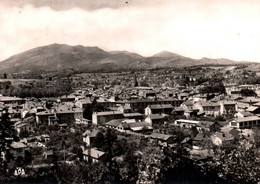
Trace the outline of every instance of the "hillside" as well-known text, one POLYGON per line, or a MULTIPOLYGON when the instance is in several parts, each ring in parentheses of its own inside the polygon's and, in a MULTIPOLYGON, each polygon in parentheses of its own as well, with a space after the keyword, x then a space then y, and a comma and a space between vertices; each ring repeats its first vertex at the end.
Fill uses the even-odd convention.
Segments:
POLYGON ((72 69, 75 71, 93 71, 105 69, 106 70, 122 69, 135 68, 133 69, 142 68, 167 67, 184 67, 189 66, 206 64, 210 65, 215 64, 236 64, 236 62, 225 59, 215 59, 203 58, 199 60, 189 58, 173 53, 167 51, 163 51, 150 57, 144 57, 138 54, 125 51, 116 51, 108 52, 96 47, 85 47, 80 45, 76 46, 71 46, 63 44, 52 44, 46 46, 38 47, 13 56, 1 62, 0 68, 0 72, 20 72, 41 71, 45 72, 61 70, 72 69))

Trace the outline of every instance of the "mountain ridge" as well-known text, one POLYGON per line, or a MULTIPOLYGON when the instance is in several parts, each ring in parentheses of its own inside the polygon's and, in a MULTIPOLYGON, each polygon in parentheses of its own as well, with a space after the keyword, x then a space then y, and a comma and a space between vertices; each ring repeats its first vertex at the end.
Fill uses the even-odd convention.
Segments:
POLYGON ((106 51, 96 46, 88 47, 80 45, 72 46, 65 44, 59 44, 55 43, 49 45, 37 47, 12 56, 1 62, 0 71, 12 72, 35 71, 41 70, 44 71, 50 71, 60 69, 67 69, 69 68, 75 70, 97 70, 105 68, 103 67, 116 69, 127 68, 144 68, 167 67, 181 67, 208 64, 208 65, 215 64, 220 64, 224 65, 231 64, 238 64, 239 62, 221 58, 219 59, 212 59, 208 58, 194 59, 167 51, 162 51, 149 57, 145 57, 133 52, 123 51, 106 51))

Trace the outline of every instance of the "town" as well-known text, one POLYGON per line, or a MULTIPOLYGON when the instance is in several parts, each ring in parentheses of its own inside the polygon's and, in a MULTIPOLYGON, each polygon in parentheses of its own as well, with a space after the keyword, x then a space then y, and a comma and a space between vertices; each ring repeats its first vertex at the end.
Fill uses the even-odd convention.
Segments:
POLYGON ((53 72, 43 74, 39 77, 35 78, 26 74, 5 73, 1 74, 0 85, 0 104, 1 130, 0 134, 1 152, 0 182, 65 183, 175 183, 182 181, 189 183, 256 183, 260 181, 260 70, 249 68, 243 64, 235 65, 204 65, 176 68, 155 68, 124 71, 106 72, 73 73, 66 76, 60 76, 53 72))

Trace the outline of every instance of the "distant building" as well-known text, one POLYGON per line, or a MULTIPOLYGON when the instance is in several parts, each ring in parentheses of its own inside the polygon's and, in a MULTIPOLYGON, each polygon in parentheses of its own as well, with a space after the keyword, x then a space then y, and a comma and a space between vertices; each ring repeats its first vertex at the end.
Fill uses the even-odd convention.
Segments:
POLYGON ((240 129, 250 129, 254 127, 260 127, 260 117, 254 116, 250 116, 248 117, 240 118, 236 118, 229 122, 229 126, 232 127, 240 129))
POLYGON ((174 124, 183 128, 185 128, 192 129, 190 128, 196 127, 196 128, 200 133, 205 132, 214 132, 219 130, 220 128, 220 127, 219 123, 217 123, 209 121, 199 121, 183 119, 179 119, 175 121, 174 124))
POLYGON ((164 124, 165 120, 167 119, 166 116, 164 116, 160 114, 150 114, 145 118, 145 122, 146 122, 152 125, 155 124, 161 125, 164 124))
POLYGON ((204 102, 200 105, 202 105, 205 115, 210 115, 215 117, 221 115, 220 107, 221 107, 219 103, 209 102, 204 102))
POLYGON ((161 113, 170 114, 172 112, 173 108, 174 107, 170 104, 159 104, 157 105, 149 105, 149 106, 145 108, 145 115, 156 114, 163 114, 161 113))
POLYGON ((105 152, 97 150, 98 149, 92 148, 90 148, 86 150, 83 153, 83 160, 84 160, 90 163, 97 163, 103 160, 104 160, 105 156, 105 152))
POLYGON ((108 111, 104 112, 94 112, 92 115, 92 123, 95 125, 103 125, 107 122, 114 119, 120 119, 124 117, 122 112, 118 111, 108 111))
POLYGON ((156 141, 159 145, 165 146, 169 146, 169 144, 173 144, 175 140, 173 136, 174 135, 170 135, 158 133, 153 133, 149 136, 152 140, 156 141))
POLYGON ((86 147, 90 147, 93 146, 94 141, 99 131, 95 129, 94 130, 90 131, 92 130, 87 130, 82 134, 83 140, 83 142, 85 147, 84 151, 86 148, 86 147))
POLYGON ((14 104, 19 105, 25 103, 25 100, 21 98, 14 97, 4 96, 0 96, 0 102, 4 103, 5 104, 14 104))
POLYGON ((63 107, 56 108, 50 111, 48 110, 37 113, 36 114, 36 120, 37 124, 47 124, 49 125, 57 123, 61 124, 68 123, 66 124, 71 124, 76 122, 76 119, 83 119, 83 110, 79 108, 75 108, 66 106, 61 106, 63 107))
POLYGON ((242 111, 240 112, 235 113, 234 117, 238 118, 242 118, 252 116, 253 116, 255 115, 247 111, 242 111))
POLYGON ((15 158, 22 157, 20 158, 25 158, 25 150, 27 147, 24 143, 18 142, 12 142, 12 144, 10 146, 10 154, 15 158))
POLYGON ((106 126, 110 128, 112 128, 118 131, 123 132, 149 132, 153 130, 152 125, 146 122, 136 122, 135 120, 131 119, 119 119, 117 120, 112 120, 106 123, 106 126))
POLYGON ((251 106, 246 110, 253 114, 258 115, 256 114, 260 114, 260 107, 255 106, 251 106))
POLYGON ((136 111, 141 108, 141 109, 145 109, 147 107, 151 105, 157 105, 170 104, 174 107, 179 107, 183 102, 183 100, 172 98, 168 99, 145 99, 129 100, 117 101, 117 104, 129 104, 130 107, 135 111, 136 111))

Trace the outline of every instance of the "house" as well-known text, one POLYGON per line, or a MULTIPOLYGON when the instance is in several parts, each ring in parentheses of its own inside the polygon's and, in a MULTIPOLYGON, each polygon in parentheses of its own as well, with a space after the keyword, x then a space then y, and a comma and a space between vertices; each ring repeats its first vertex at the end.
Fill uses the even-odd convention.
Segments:
POLYGON ((86 118, 91 119, 91 117, 88 117, 88 112, 92 111, 91 110, 92 104, 92 100, 91 102, 90 98, 85 98, 87 99, 82 99, 75 102, 75 105, 80 108, 83 109, 83 117, 86 118))
POLYGON ((251 129, 253 127, 260 127, 260 117, 254 116, 250 116, 248 117, 240 118, 236 118, 229 122, 229 126, 234 128, 243 129, 251 129))
POLYGON ((25 102, 25 100, 21 98, 14 97, 4 96, 0 96, 0 102, 1 102, 6 105, 11 104, 16 105, 14 104, 18 105, 26 103, 25 102))
POLYGON ((82 134, 84 146, 87 147, 92 146, 95 139, 99 131, 100 130, 95 129, 93 130, 87 130, 82 134))
POLYGON ((215 132, 220 130, 220 124, 216 122, 206 121, 200 121, 197 125, 197 130, 200 132, 215 132))
POLYGON ((90 163, 96 163, 102 161, 105 157, 105 152, 100 151, 95 148, 90 148, 86 150, 83 153, 83 160, 84 160, 90 163))
POLYGON ((194 103, 193 102, 192 100, 190 100, 183 102, 181 105, 182 108, 183 106, 183 109, 188 110, 192 110, 193 108, 194 103))
POLYGON ((138 86, 134 88, 136 89, 134 90, 137 90, 139 96, 145 98, 153 97, 154 99, 156 96, 156 92, 152 89, 154 88, 142 86, 138 86))
POLYGON ((122 122, 118 127, 117 129, 120 131, 125 132, 149 132, 153 130, 152 126, 149 123, 145 122, 132 122, 126 123, 128 122, 122 122))
POLYGON ((118 111, 122 112, 123 113, 132 113, 133 111, 131 107, 130 108, 130 104, 126 104, 124 105, 120 105, 118 109, 118 111))
POLYGON ((240 111, 242 112, 238 112, 233 116, 236 118, 242 118, 252 116, 253 116, 255 115, 247 111, 240 111))
POLYGON ((43 153, 43 158, 46 160, 52 160, 54 158, 54 154, 52 150, 45 150, 43 153))
POLYGON ((25 151, 27 147, 24 143, 20 142, 12 142, 10 146, 10 153, 12 156, 12 157, 16 158, 20 157, 25 158, 25 151))
POLYGON ((235 138, 232 134, 225 132, 217 132, 212 135, 211 136, 211 140, 214 145, 219 146, 227 145, 231 143, 235 140, 235 138))
POLYGON ((44 111, 36 113, 36 123, 39 124, 43 124, 47 125, 45 124, 49 125, 53 124, 54 121, 52 120, 56 120, 55 113, 48 110, 47 110, 45 111, 44 111))
MULTIPOLYGON (((106 123, 106 126, 109 128, 118 129, 119 125, 124 121, 126 120, 124 119, 116 119, 112 120, 106 123)), ((137 122, 135 120, 132 122, 137 122)))
POLYGON ((191 149, 189 153, 191 158, 194 160, 208 160, 210 158, 211 160, 214 156, 214 151, 210 149, 211 150, 207 149, 191 149))
POLYGON ((124 117, 122 112, 118 111, 108 111, 104 112, 94 112, 92 115, 92 123, 95 125, 103 125, 107 122, 114 119, 122 119, 124 117))
POLYGON ((246 97, 238 101, 239 102, 247 104, 250 106, 256 104, 260 102, 260 98, 254 97, 246 97))
POLYGON ((260 105, 259 107, 255 106, 251 106, 246 110, 249 111, 251 113, 257 115, 255 114, 260 114, 260 105))
POLYGON ((148 115, 145 119, 145 122, 149 123, 150 125, 155 124, 163 124, 165 122, 166 118, 166 116, 159 114, 152 114, 148 115))
POLYGON ((117 120, 112 120, 106 123, 106 125, 107 127, 116 129, 117 131, 124 132, 141 132, 145 131, 148 132, 154 129, 152 127, 149 123, 145 122, 137 122, 133 119, 119 119, 117 120))
POLYGON ((220 112, 221 116, 223 114, 234 114, 236 111, 237 107, 237 103, 233 101, 222 101, 220 102, 221 108, 220 112))
POLYGON ((236 140, 238 140, 240 136, 239 133, 240 135, 240 131, 237 130, 237 129, 226 126, 223 127, 222 126, 220 132, 227 133, 231 134, 236 140))
POLYGON ((65 95, 61 97, 60 96, 60 101, 63 102, 74 102, 76 98, 76 96, 74 95, 65 95))
POLYGON ((46 142, 50 141, 50 135, 46 134, 42 134, 41 136, 41 140, 42 139, 44 143, 48 143, 46 142))
POLYGON ((174 107, 170 104, 157 104, 155 105, 149 105, 149 106, 145 108, 145 115, 156 114, 163 114, 161 113, 170 114, 172 112, 173 108, 174 107))
POLYGON ((137 120, 135 121, 139 121, 143 120, 143 114, 137 112, 135 113, 125 113, 123 114, 124 118, 133 119, 137 120))
POLYGON ((201 122, 193 120, 181 119, 177 119, 179 120, 175 120, 174 125, 179 126, 185 128, 190 128, 195 127, 201 122))
POLYGON ((152 98, 150 97, 155 98, 156 96, 156 92, 153 90, 139 90, 139 94, 137 94, 141 97, 146 98, 152 98))
POLYGON ((70 124, 75 123, 76 121, 76 119, 83 119, 83 110, 81 108, 71 107, 70 107, 66 105, 62 106, 59 106, 59 107, 54 110, 56 111, 54 111, 58 120, 58 123, 61 124, 65 123, 70 124))
POLYGON ((186 111, 182 108, 184 107, 175 107, 172 112, 172 114, 181 116, 184 115, 184 111, 186 111))
POLYGON ((65 105, 61 105, 51 110, 48 110, 36 113, 36 120, 37 124, 46 124, 51 125, 57 123, 62 124, 64 123, 71 124, 76 122, 76 119, 83 119, 83 110, 80 108, 72 107, 65 105))
POLYGON ((166 99, 158 99, 154 98, 156 99, 144 99, 130 100, 116 101, 117 104, 124 104, 124 105, 128 104, 134 112, 141 108, 142 109, 144 109, 150 105, 166 104, 170 104, 174 107, 179 107, 183 102, 183 100, 179 99, 172 98, 166 99))
POLYGON ((91 124, 91 120, 90 120, 83 118, 81 119, 77 119, 75 120, 75 124, 84 125, 90 125, 91 124))
POLYGON ((21 131, 25 131, 30 132, 34 131, 34 130, 33 126, 28 123, 24 123, 20 121, 20 122, 15 123, 14 126, 14 127, 18 134, 19 135, 21 131))
POLYGON ((149 137, 153 140, 154 140, 160 145, 164 146, 168 146, 169 144, 173 144, 175 139, 174 139, 173 135, 162 134, 160 133, 155 133, 153 132, 149 137))
POLYGON ((221 115, 220 108, 220 104, 218 103, 210 102, 206 101, 208 102, 202 102, 201 104, 205 113, 205 115, 213 116, 215 117, 221 115))
POLYGON ((200 133, 195 136, 197 137, 194 137, 193 142, 193 149, 203 149, 204 145, 205 147, 206 142, 210 141, 209 140, 208 134, 207 136, 205 133, 200 133))
POLYGON ((189 97, 189 93, 187 93, 181 92, 183 93, 178 93, 177 95, 179 99, 184 99, 189 97))

